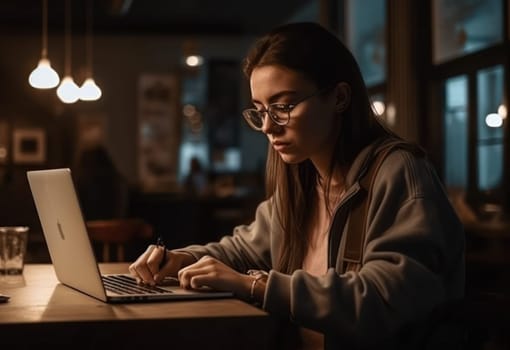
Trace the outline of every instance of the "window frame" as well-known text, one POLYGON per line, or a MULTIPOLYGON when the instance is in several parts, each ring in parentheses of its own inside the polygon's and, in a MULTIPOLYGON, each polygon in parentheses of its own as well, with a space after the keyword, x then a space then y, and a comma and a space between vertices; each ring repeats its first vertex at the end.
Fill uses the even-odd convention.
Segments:
POLYGON ((510 94, 510 45, 509 4, 510 0, 502 1, 503 11, 503 41, 498 44, 439 63, 433 63, 433 42, 434 38, 432 30, 433 12, 433 5, 431 1, 428 5, 428 24, 425 28, 422 37, 428 39, 428 50, 429 54, 428 67, 424 71, 427 82, 427 100, 430 107, 425 115, 428 120, 428 131, 436 130, 430 133, 427 144, 434 150, 433 156, 442 178, 444 173, 444 149, 445 145, 444 114, 444 85, 447 79, 461 75, 466 75, 468 80, 468 103, 467 107, 468 123, 468 163, 467 186, 465 190, 467 202, 475 208, 481 207, 487 203, 501 204, 508 214, 510 207, 510 115, 505 119, 503 126, 503 176, 500 188, 492 193, 484 193, 478 189, 478 176, 477 137, 478 133, 477 122, 478 114, 477 75, 479 71, 499 65, 503 66, 504 76, 503 80, 504 84, 503 90, 504 102, 509 111, 510 94))

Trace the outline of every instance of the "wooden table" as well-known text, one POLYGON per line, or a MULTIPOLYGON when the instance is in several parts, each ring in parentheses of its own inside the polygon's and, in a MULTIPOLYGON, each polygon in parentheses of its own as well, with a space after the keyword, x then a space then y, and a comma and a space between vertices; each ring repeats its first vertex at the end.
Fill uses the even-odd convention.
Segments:
MULTIPOLYGON (((229 299, 159 302, 136 304, 107 304, 58 283, 51 264, 30 264, 25 266, 24 277, 15 281, 7 281, 5 276, 0 277, 0 293, 11 295, 9 302, 0 304, 0 344, 4 345, 16 343, 15 349, 33 349, 35 345, 70 346, 74 349, 146 349, 150 346, 157 346, 172 349, 270 349, 276 323, 266 312, 234 298, 229 299)), ((127 272, 127 264, 121 263, 99 264, 103 273, 127 272)))

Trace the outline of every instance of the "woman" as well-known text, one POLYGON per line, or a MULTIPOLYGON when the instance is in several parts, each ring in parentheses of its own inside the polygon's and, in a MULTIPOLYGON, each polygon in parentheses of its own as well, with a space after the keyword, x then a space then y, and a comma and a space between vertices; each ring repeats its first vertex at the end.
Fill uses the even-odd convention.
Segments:
POLYGON ((168 251, 152 245, 130 267, 130 271, 141 283, 156 284, 166 275, 177 275, 183 287, 194 289, 204 286, 232 291, 241 298, 258 303, 268 312, 298 327, 297 337, 283 340, 289 348, 389 348, 416 349, 432 331, 429 325, 436 310, 449 302, 462 298, 464 287, 464 239, 462 227, 430 165, 416 147, 403 142, 385 158, 373 182, 364 235, 362 261, 356 266, 345 266, 345 234, 348 230, 350 209, 362 195, 359 183, 378 150, 399 139, 380 124, 373 112, 359 68, 350 52, 333 34, 314 23, 294 23, 277 28, 256 42, 245 60, 244 71, 249 80, 254 108, 242 112, 249 125, 267 135, 269 142, 266 177, 268 199, 260 204, 252 225, 236 227, 232 235, 224 237, 220 242, 168 251))

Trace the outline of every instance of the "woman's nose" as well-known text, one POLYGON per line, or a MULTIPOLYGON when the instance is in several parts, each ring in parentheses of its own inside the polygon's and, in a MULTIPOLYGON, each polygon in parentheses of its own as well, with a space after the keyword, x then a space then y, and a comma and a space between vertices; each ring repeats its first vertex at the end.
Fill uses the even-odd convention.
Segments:
POLYGON ((263 123, 262 126, 261 131, 266 134, 273 134, 277 132, 281 126, 275 123, 271 117, 270 117, 268 112, 266 111, 264 115, 263 123))

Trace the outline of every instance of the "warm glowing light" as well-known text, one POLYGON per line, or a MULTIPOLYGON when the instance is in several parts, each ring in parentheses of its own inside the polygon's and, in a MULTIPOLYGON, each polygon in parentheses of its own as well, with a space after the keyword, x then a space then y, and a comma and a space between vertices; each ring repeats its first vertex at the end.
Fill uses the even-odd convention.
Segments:
POLYGON ((29 83, 32 87, 40 89, 48 89, 56 87, 59 83, 60 79, 56 71, 52 69, 51 65, 49 60, 45 58, 41 58, 39 62, 37 67, 33 70, 29 76, 29 83))
POLYGON ((395 106, 392 104, 388 104, 388 106, 386 110, 386 122, 387 122, 389 126, 394 126, 396 122, 397 111, 396 110, 395 106))
POLYGON ((503 123, 502 116, 497 113, 491 113, 487 115, 485 119, 486 125, 493 128, 501 127, 503 123))
POLYGON ((65 76, 57 90, 57 94, 61 101, 65 103, 75 103, 79 99, 80 93, 80 89, 73 80, 71 76, 65 76))
POLYGON ((186 57, 186 64, 191 67, 196 67, 202 65, 204 60, 203 61, 203 57, 198 55, 191 55, 186 57))
POLYGON ((505 105, 501 104, 498 108, 498 114, 500 115, 502 119, 505 119, 507 116, 507 109, 505 105))
POLYGON ((79 98, 84 101, 93 101, 97 100, 101 97, 102 93, 101 89, 96 85, 95 81, 91 78, 87 78, 80 88, 80 94, 79 98))
POLYGON ((41 58, 38 63, 37 67, 30 73, 28 80, 30 85, 35 88, 42 89, 48 89, 56 87, 60 83, 60 78, 56 71, 52 69, 50 62, 47 58, 48 51, 47 46, 48 46, 47 31, 48 7, 48 0, 42 0, 42 45, 41 58))
POLYGON ((383 115, 385 111, 385 106, 384 102, 376 100, 372 104, 375 111, 379 116, 383 115))

